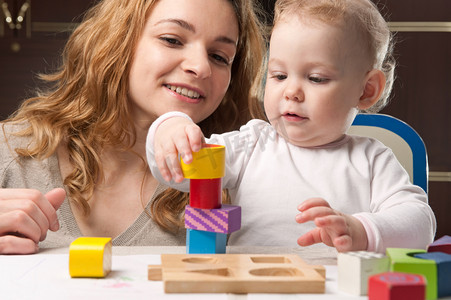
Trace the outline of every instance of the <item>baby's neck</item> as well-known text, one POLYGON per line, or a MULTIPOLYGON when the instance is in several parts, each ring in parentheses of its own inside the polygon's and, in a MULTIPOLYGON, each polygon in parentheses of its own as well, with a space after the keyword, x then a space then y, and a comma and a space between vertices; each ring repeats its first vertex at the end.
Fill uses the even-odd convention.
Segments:
POLYGON ((305 148, 316 149, 323 149, 332 148, 343 145, 344 144, 349 140, 349 136, 345 134, 343 134, 343 135, 334 141, 322 145, 318 145, 309 147, 305 147, 305 148))

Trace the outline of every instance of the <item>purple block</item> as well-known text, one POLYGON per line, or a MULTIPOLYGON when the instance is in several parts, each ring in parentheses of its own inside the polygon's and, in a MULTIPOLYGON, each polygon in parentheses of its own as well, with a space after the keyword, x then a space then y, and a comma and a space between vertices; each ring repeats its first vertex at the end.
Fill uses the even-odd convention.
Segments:
POLYGON ((240 229, 241 225, 241 206, 236 206, 223 204, 221 208, 211 209, 194 208, 189 205, 186 206, 185 213, 185 228, 219 233, 231 233, 240 229))
POLYGON ((427 249, 427 252, 443 252, 449 254, 451 254, 451 236, 446 235, 430 244, 427 249))

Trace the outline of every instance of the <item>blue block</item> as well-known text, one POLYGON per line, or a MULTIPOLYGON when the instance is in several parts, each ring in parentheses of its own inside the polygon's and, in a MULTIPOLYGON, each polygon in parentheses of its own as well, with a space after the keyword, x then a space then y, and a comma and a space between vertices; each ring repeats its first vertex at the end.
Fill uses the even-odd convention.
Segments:
POLYGON ((187 254, 213 254, 226 253, 226 248, 227 234, 189 229, 187 229, 186 242, 186 248, 187 254))
POLYGON ((440 252, 429 252, 427 253, 415 254, 414 256, 417 258, 426 259, 435 261, 437 268, 437 279, 438 285, 437 289, 439 298, 447 296, 451 296, 451 254, 440 252))

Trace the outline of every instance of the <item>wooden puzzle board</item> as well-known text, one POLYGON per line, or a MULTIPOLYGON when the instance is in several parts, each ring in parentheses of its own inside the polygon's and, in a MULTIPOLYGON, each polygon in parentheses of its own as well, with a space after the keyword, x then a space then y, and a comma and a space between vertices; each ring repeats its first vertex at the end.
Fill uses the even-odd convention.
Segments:
POLYGON ((161 278, 164 282, 164 289, 166 293, 325 293, 325 268, 321 266, 312 266, 305 263, 298 255, 292 254, 283 255, 239 254, 161 254, 162 266, 149 266, 149 280, 152 273, 161 272, 161 278))

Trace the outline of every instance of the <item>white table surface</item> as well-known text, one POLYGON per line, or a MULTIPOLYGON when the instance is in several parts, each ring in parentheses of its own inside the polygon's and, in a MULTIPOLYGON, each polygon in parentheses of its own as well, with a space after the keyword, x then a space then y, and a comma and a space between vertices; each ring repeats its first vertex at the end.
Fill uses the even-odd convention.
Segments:
POLYGON ((97 279, 85 278, 71 278, 68 269, 69 253, 68 248, 41 249, 39 253, 34 255, 6 255, 0 256, 0 299, 75 299, 79 300, 94 299, 109 299, 191 299, 195 300, 212 299, 237 300, 254 299, 332 299, 336 300, 347 299, 367 299, 366 296, 355 296, 347 294, 338 290, 337 281, 336 251, 332 248, 299 248, 237 247, 227 247, 227 253, 272 254, 283 254, 296 253, 309 264, 324 265, 326 269, 326 292, 322 294, 165 294, 163 290, 163 282, 147 280, 147 264, 161 265, 160 254, 171 253, 180 254, 185 253, 185 247, 113 247, 112 270, 106 278, 97 279))

